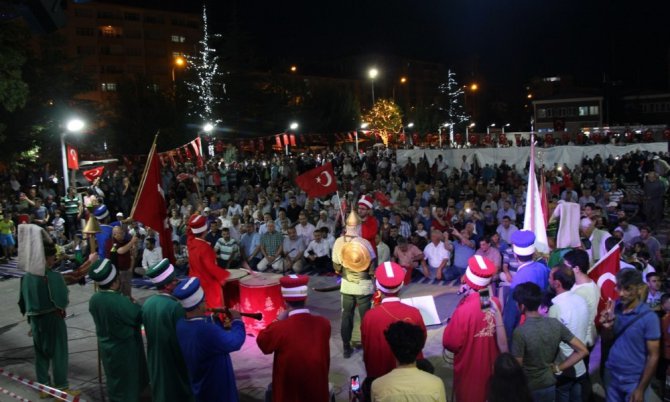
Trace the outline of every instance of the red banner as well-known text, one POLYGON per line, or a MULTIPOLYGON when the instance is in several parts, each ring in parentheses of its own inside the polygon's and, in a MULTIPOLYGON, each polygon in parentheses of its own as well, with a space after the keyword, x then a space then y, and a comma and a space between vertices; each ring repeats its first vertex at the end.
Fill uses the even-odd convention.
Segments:
POLYGON ((69 145, 67 145, 67 165, 68 169, 77 170, 79 169, 78 154, 78 153, 77 149, 69 145))
POLYGON ((308 171, 297 177, 296 182, 300 188, 306 192, 308 196, 314 198, 324 196, 337 191, 337 183, 331 162, 326 164, 308 171))

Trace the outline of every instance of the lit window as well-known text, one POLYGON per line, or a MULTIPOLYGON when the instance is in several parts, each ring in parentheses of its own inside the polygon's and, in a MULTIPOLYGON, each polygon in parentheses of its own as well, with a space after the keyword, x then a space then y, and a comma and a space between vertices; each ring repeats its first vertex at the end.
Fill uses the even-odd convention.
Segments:
POLYGON ((177 43, 181 43, 185 42, 185 37, 180 35, 172 35, 171 37, 171 41, 177 43))
POLYGON ((110 83, 102 83, 101 86, 101 90, 104 92, 116 92, 117 90, 117 83, 113 83, 109 82, 110 83))
POLYGON ((590 106, 589 109, 589 114, 592 115, 598 115, 599 113, 599 106, 590 106))
POLYGON ((579 109, 579 116, 586 116, 588 115, 589 109, 587 106, 580 106, 579 109))
POLYGON ((546 118, 546 109, 542 108, 538 108, 540 109, 537 109, 537 117, 540 118, 546 118))

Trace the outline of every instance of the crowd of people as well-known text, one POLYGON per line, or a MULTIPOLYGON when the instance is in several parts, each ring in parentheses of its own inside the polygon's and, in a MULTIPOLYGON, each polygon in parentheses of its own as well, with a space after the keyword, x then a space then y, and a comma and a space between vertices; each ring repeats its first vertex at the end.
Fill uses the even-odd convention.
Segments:
MULTIPOLYGON (((281 285, 288 311, 257 336, 258 347, 265 353, 274 353, 272 400, 328 400, 328 382, 330 323, 311 314, 306 307, 307 272, 341 277, 343 357, 350 358, 357 352, 352 342, 354 309, 360 313, 363 356, 367 373, 360 395, 383 402, 403 393, 421 394, 427 400, 446 400, 444 386, 419 367, 432 371, 422 352, 427 332, 418 310, 400 303, 398 292, 413 281, 453 284, 463 296, 444 331, 443 346, 454 354, 454 390, 458 401, 556 401, 590 400, 589 352, 599 339, 610 346, 603 359, 608 400, 643 400, 658 364, 670 356, 659 352, 661 337, 660 313, 670 310, 670 296, 663 296, 661 244, 654 235, 662 221, 670 155, 634 152, 620 158, 604 157, 583 160, 579 166, 544 169, 549 210, 566 203, 577 204, 580 245, 543 255, 534 248, 535 234, 522 230, 528 166, 521 169, 505 164, 486 166, 438 158, 432 165, 424 158, 399 164, 392 150, 374 150, 356 156, 338 149, 292 157, 254 157, 242 160, 211 159, 200 169, 190 163, 163 167, 162 180, 175 254, 170 257, 161 251, 159 233, 129 218, 143 166, 129 164, 106 170, 102 177, 61 194, 48 166, 10 172, 2 185, 0 235, 5 260, 15 258, 16 228, 27 222, 44 228, 53 246, 45 246, 47 271, 83 267, 102 289, 91 299, 90 310, 96 325, 110 400, 133 401, 149 382, 156 400, 238 400, 230 353, 240 348, 246 336, 237 311, 217 311, 224 304, 221 289, 231 269, 242 269, 254 274, 272 272, 284 274, 281 285), (599 288, 585 273, 619 242, 623 252, 616 284, 621 298, 597 315, 599 288), (339 192, 314 200, 294 183, 297 175, 330 162, 336 174, 339 192), (140 306, 132 301, 132 276, 149 278, 160 292, 140 306), (101 228, 94 251, 82 230, 90 217, 99 221, 101 228), (308 329, 316 341, 308 349, 289 335, 308 329), (307 387, 285 371, 297 367, 315 382, 307 387), (516 387, 505 394, 495 391, 510 385, 504 378, 515 375, 516 387), (148 340, 146 362, 139 328, 143 322, 148 340), (136 360, 119 359, 117 351, 133 349, 136 360), (210 361, 203 350, 216 350, 218 358, 210 361), (182 350, 181 356, 167 351, 182 350)), ((67 380, 51 380, 43 362, 37 370, 38 381, 67 389, 67 380)), ((43 306, 33 305, 23 309, 34 324, 43 306)), ((22 296, 29 300, 30 289, 44 285, 22 280, 22 296)), ((47 361, 53 356, 36 342, 35 347, 47 361)), ((667 337, 669 319, 663 318, 663 337, 667 337)), ((66 306, 56 305, 52 311, 63 312, 66 306)), ((550 224, 548 237, 557 237, 550 224)))

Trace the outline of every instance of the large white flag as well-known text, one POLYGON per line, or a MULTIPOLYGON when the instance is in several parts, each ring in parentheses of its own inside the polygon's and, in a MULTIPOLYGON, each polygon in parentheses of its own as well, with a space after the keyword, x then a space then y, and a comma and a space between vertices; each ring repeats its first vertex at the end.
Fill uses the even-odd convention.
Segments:
POLYGON ((531 134, 530 160, 525 211, 524 218, 524 224, 523 229, 532 231, 536 237, 535 246, 536 250, 542 253, 549 253, 549 249, 546 231, 545 219, 543 214, 535 171, 535 150, 534 135, 531 134))

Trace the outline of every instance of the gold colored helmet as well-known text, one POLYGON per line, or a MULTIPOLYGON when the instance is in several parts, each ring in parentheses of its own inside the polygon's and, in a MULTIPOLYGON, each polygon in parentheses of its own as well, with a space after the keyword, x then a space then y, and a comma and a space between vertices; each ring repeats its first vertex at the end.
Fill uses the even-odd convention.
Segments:
POLYGON ((360 218, 356 212, 352 210, 348 216, 346 220, 346 226, 356 227, 357 226, 361 224, 361 222, 360 218))

